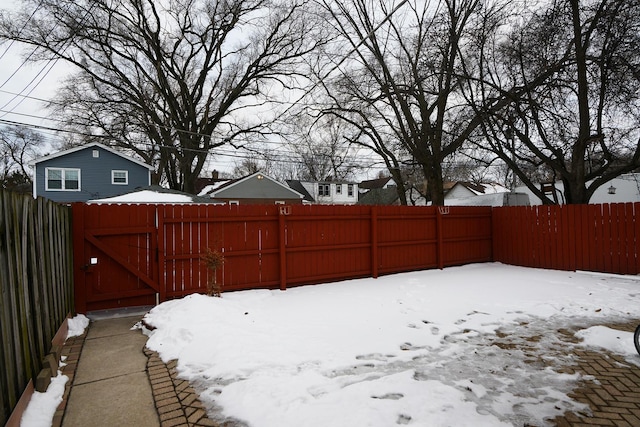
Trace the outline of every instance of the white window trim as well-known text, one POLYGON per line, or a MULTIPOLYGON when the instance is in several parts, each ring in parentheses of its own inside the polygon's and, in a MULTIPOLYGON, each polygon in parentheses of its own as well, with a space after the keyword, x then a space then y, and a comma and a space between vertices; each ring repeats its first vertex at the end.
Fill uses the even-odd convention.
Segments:
POLYGON ((335 191, 337 195, 341 195, 342 193, 342 184, 335 184, 335 191))
POLYGON ((240 200, 229 200, 228 203, 230 206, 235 206, 233 205, 238 206, 240 204, 239 201, 240 200))
POLYGON ((54 192, 54 191, 73 192, 80 192, 82 187, 81 182, 81 169, 77 168, 70 168, 50 167, 46 167, 45 170, 44 180, 45 182, 45 191, 49 191, 54 192), (49 170, 55 170, 62 171, 62 177, 61 175, 62 183, 62 188, 58 189, 49 189, 49 170), (78 189, 65 189, 65 176, 67 171, 77 171, 78 175, 78 189))
POLYGON ((348 188, 347 193, 348 191, 348 197, 354 197, 354 185, 352 184, 348 184, 348 188))
POLYGON ((112 170, 111 173, 111 184, 114 185, 128 185, 128 171, 126 170, 112 170), (125 177, 125 182, 116 182, 115 179, 115 174, 119 172, 124 173, 125 177))
POLYGON ((328 183, 319 183, 318 186, 318 197, 331 197, 331 185, 328 183), (320 190, 323 188, 327 190, 327 194, 323 194, 326 192, 320 190))

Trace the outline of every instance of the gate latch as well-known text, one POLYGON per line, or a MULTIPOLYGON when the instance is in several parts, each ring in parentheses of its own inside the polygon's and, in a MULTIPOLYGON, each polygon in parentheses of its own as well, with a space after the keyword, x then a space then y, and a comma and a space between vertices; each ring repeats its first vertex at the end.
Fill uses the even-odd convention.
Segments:
POLYGON ((83 267, 80 267, 84 270, 88 270, 90 266, 97 265, 98 263, 98 258, 96 257, 91 257, 89 263, 84 265, 83 267))

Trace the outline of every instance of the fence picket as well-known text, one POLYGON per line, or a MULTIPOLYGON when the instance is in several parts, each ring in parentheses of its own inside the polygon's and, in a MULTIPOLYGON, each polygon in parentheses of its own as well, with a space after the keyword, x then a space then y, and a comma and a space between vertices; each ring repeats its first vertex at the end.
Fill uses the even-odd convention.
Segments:
POLYGON ((640 270, 640 261, 638 243, 640 239, 640 224, 635 215, 640 207, 639 203, 632 204, 511 207, 493 208, 493 231, 494 261, 531 267, 594 271, 624 274, 638 274, 640 270))
POLYGON ((0 190, 0 350, 0 400, 2 405, 0 409, 0 424, 4 425, 29 381, 35 378, 42 367, 42 361, 50 348, 52 339, 68 313, 73 311, 70 233, 68 208, 45 201, 0 190))

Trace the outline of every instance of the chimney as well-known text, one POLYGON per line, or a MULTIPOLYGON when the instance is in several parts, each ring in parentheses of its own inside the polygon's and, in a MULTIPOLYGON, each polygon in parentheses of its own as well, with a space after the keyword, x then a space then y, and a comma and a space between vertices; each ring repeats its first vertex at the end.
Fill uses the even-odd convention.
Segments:
POLYGON ((217 170, 213 170, 212 173, 212 179, 214 180, 218 180, 219 176, 219 172, 217 170))

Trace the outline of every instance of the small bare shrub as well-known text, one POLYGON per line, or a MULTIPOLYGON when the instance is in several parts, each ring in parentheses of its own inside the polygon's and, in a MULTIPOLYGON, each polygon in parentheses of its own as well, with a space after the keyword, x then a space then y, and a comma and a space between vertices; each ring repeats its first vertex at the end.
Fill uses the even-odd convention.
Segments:
POLYGON ((222 285, 217 283, 216 274, 217 269, 222 266, 224 259, 223 255, 217 250, 213 250, 209 248, 206 248, 204 253, 201 255, 200 259, 211 272, 211 273, 207 282, 207 295, 217 297, 221 297, 222 285))

